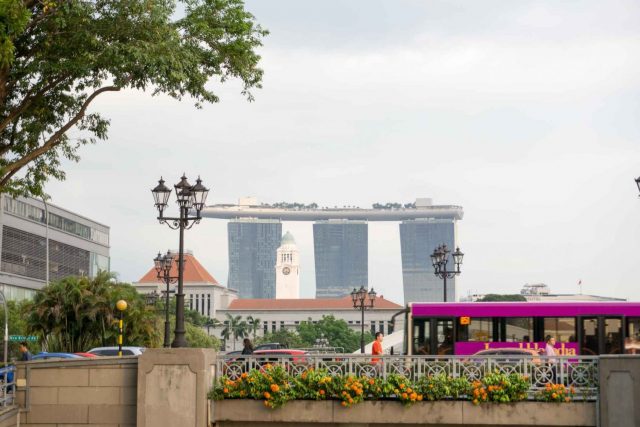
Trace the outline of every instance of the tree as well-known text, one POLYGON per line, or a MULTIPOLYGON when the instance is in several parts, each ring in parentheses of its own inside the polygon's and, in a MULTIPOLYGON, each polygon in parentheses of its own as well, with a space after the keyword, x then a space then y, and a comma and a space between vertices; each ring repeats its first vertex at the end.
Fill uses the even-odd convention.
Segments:
POLYGON ((276 342, 286 346, 288 348, 298 348, 309 347, 301 338, 296 332, 283 329, 278 330, 278 331, 266 334, 262 337, 257 338, 255 344, 272 343, 276 342))
POLYGON ((476 301, 481 302, 497 302, 516 301, 527 302, 526 298, 522 295, 518 294, 488 294, 476 301))
POLYGON ((235 345, 238 338, 242 339, 247 335, 248 329, 248 324, 244 321, 240 315, 234 316, 228 313, 226 314, 227 320, 225 323, 225 328, 222 332, 222 335, 225 340, 229 340, 229 336, 233 336, 233 350, 235 350, 235 345))
MULTIPOLYGON (((304 347, 312 347, 315 343, 317 339, 323 337, 327 339, 330 347, 339 347, 343 348, 345 352, 352 352, 360 348, 360 333, 356 332, 350 328, 346 321, 341 319, 337 319, 332 315, 328 316, 323 316, 323 318, 315 323, 309 321, 300 323, 297 330, 304 347)), ((365 331, 365 342, 369 342, 373 341, 373 336, 367 331, 365 331)))
POLYGON ((102 94, 126 89, 151 90, 152 94, 165 94, 179 100, 186 96, 192 98, 196 107, 219 101, 209 81, 216 78, 221 84, 231 78, 238 78, 243 84, 242 94, 252 101, 251 89, 261 87, 262 71, 257 65, 261 57, 254 52, 267 32, 255 23, 253 15, 244 10, 242 0, 106 0, 84 1, 62 0, 1 0, 0 5, 0 155, 0 193, 43 195, 43 186, 49 178, 64 179, 61 161, 65 158, 78 162, 78 147, 107 138, 109 120, 91 109, 92 102, 102 94))
POLYGON ((257 336, 257 332, 259 328, 261 323, 261 319, 259 318, 255 318, 251 315, 247 317, 248 330, 253 336, 254 341, 255 341, 257 336))

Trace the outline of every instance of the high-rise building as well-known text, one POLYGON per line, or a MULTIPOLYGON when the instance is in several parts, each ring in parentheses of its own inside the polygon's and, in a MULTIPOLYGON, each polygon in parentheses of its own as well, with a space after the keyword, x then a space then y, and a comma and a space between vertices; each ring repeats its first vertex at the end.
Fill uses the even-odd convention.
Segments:
POLYGON ((316 298, 340 297, 348 295, 355 288, 368 287, 368 225, 366 221, 343 220, 328 220, 324 221, 317 221, 313 226, 316 281, 316 298))
POLYGON ((281 246, 277 249, 276 276, 276 299, 298 299, 300 287, 299 254, 298 248, 292 234, 287 231, 283 237, 281 242, 281 246))
MULTIPOLYGON (((405 304, 412 302, 434 302, 443 301, 444 294, 443 285, 443 280, 434 274, 434 269, 430 256, 439 245, 444 244, 453 251, 456 246, 456 226, 455 219, 416 219, 401 222, 400 227, 402 265, 403 278, 404 298, 405 304)), ((447 301, 455 301, 456 289, 456 278, 447 279, 447 301)), ((453 260, 450 256, 447 268, 454 269, 453 260)))
POLYGON ((282 231, 282 225, 279 220, 259 219, 251 219, 247 218, 233 220, 228 223, 229 275, 228 288, 238 290, 240 298, 275 298, 276 291, 275 276, 276 252, 281 243, 282 231))
POLYGON ((109 244, 109 227, 54 205, 32 198, 19 197, 14 198, 3 193, 0 197, 0 286, 8 299, 21 299, 30 297, 45 285, 47 280, 52 281, 71 275, 93 277, 101 270, 110 271, 109 244))

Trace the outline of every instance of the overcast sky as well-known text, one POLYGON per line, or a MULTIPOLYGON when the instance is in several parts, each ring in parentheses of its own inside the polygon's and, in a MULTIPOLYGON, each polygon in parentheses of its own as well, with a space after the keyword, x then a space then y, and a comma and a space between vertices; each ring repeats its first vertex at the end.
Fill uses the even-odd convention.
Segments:
MULTIPOLYGON (((178 233, 158 224, 150 190, 161 176, 175 184, 183 171, 193 180, 199 174, 211 189, 208 204, 236 202, 238 197, 252 195, 264 202, 286 201, 367 207, 376 202, 409 202, 418 197, 433 197, 434 203, 463 205, 465 216, 458 224, 459 244, 466 255, 457 296, 472 292, 517 293, 525 283, 546 283, 554 293, 576 293, 581 279, 584 293, 640 299, 640 200, 633 179, 640 174, 640 6, 637 1, 345 1, 252 0, 246 6, 270 32, 263 49, 264 89, 255 92, 256 102, 246 103, 236 82, 220 87, 221 103, 198 110, 187 100, 182 102, 133 91, 104 95, 92 106, 112 119, 109 141, 81 149, 82 162, 66 166, 68 180, 46 187, 54 203, 111 226, 111 267, 125 281, 137 281, 150 267, 157 251, 178 247, 178 233)), ((369 228, 369 284, 389 299, 403 302, 398 223, 370 223, 369 228)), ((220 282, 226 285, 228 272, 226 221, 207 219, 186 233, 186 245, 220 282)), ((285 222, 282 229, 293 232, 301 251, 302 297, 315 295, 312 224, 285 222)))

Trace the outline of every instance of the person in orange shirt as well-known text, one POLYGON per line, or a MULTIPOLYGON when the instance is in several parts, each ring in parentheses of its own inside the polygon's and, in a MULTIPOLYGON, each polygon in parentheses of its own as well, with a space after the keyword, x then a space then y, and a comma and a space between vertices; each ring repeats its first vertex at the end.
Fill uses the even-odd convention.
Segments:
MULTIPOLYGON (((383 338, 384 336, 382 332, 377 332, 375 335, 375 340, 372 346, 372 355, 374 356, 383 354, 383 350, 382 346, 383 338)), ((374 364, 378 364, 380 370, 382 364, 381 359, 377 358, 372 358, 371 361, 374 364)))

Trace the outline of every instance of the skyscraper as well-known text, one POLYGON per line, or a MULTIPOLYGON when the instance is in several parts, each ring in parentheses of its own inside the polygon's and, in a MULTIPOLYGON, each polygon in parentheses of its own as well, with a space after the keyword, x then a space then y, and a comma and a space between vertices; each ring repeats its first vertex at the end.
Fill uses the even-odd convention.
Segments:
POLYGON ((347 295, 355 288, 368 287, 368 225, 366 221, 341 220, 329 220, 325 221, 318 221, 313 224, 315 269, 316 275, 316 298, 339 297, 347 295))
POLYGON ((277 249, 280 245, 282 234, 282 225, 278 220, 260 219, 238 219, 228 222, 229 272, 228 288, 238 290, 240 298, 275 298, 275 276, 276 254, 277 249))
MULTIPOLYGON (((400 227, 404 297, 405 304, 412 302, 434 302, 443 301, 443 280, 435 276, 430 256, 436 247, 444 243, 455 251, 456 239, 456 228, 455 219, 417 219, 401 222, 400 227)), ((456 278, 447 280, 447 301, 455 301, 456 278)), ((454 269, 453 261, 450 257, 447 269, 454 269)))

